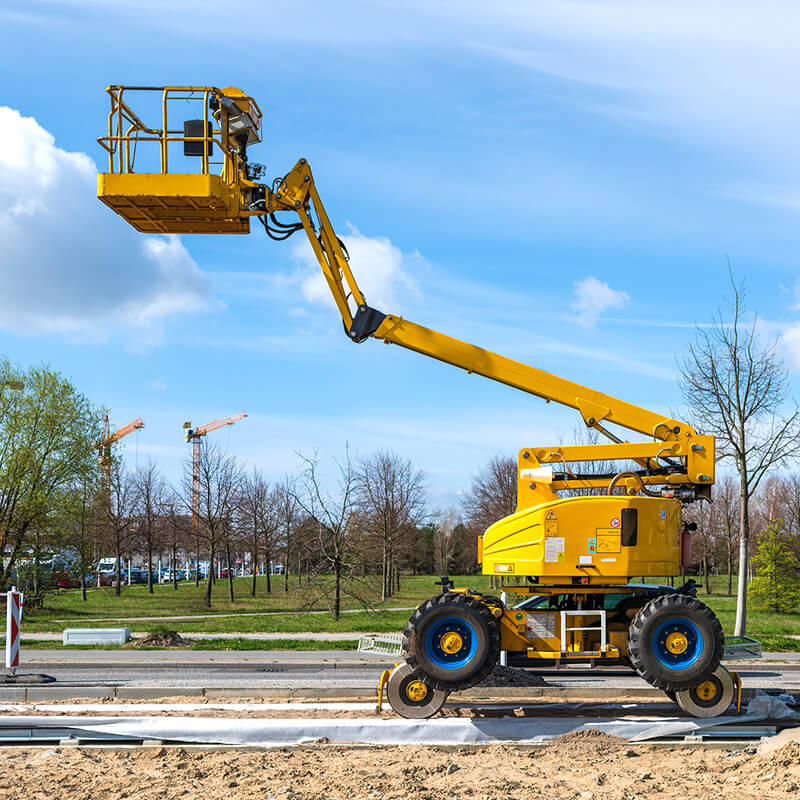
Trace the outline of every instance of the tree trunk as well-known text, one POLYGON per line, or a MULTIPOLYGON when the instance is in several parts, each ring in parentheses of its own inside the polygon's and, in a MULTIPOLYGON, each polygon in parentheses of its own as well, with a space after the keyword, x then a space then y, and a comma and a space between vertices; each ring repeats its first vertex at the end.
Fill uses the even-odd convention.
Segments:
POLYGON ((173 589, 177 591, 178 587, 177 570, 177 547, 174 541, 171 548, 172 562, 172 575, 173 589))
POLYGON ((333 621, 338 622, 340 615, 341 593, 341 565, 339 559, 337 558, 334 565, 334 593, 333 616, 333 621))
POLYGON ((382 543, 382 588, 381 597, 382 601, 386 600, 388 596, 387 588, 388 584, 388 570, 389 566, 388 561, 388 552, 386 535, 384 535, 382 543))
POLYGON ((749 538, 749 503, 747 479, 747 474, 744 466, 740 464, 740 515, 739 524, 740 530, 739 553, 739 568, 737 586, 737 603, 734 635, 741 636, 746 635, 747 601, 747 585, 749 538))
POLYGON ((230 546, 226 544, 227 577, 228 578, 229 600, 231 603, 235 603, 234 595, 233 570, 231 564, 231 555, 230 546))
POLYGON ((708 565, 708 558, 706 554, 704 554, 703 559, 703 570, 704 576, 705 590, 706 594, 710 594, 709 572, 708 565))
POLYGON ((147 556, 147 572, 148 570, 147 579, 148 593, 153 594, 154 592, 152 578, 152 547, 148 547, 147 556))
POLYGON ((195 587, 199 587, 200 574, 199 571, 200 549, 200 542, 198 537, 196 541, 196 555, 195 578, 195 587))
POLYGON ((727 595, 732 596, 732 574, 733 554, 732 539, 730 535, 728 535, 727 540, 727 595))
POLYGON ((205 608, 211 608, 211 597, 213 581, 213 566, 214 552, 212 547, 209 551, 209 568, 207 576, 206 585, 204 596, 203 604, 205 608))
POLYGON ((115 596, 119 597, 121 594, 121 554, 119 550, 117 550, 116 555, 116 564, 115 587, 115 596))
POLYGON ((269 595, 271 591, 271 579, 270 570, 271 572, 270 561, 271 555, 268 551, 265 554, 265 577, 266 581, 265 586, 265 594, 269 595))
POLYGON ((289 538, 289 532, 287 527, 287 542, 284 555, 284 592, 288 594, 289 586, 289 546, 288 542, 289 538))

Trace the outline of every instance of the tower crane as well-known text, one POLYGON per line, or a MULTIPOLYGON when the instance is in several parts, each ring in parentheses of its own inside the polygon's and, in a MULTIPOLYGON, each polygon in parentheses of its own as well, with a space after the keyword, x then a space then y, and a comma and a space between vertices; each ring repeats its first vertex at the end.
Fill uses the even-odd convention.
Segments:
MULTIPOLYGON (((495 667, 501 650, 556 662, 604 659, 628 664, 649 683, 665 692, 690 714, 706 716, 725 712, 735 692, 735 678, 720 664, 726 644, 715 612, 696 598, 692 581, 679 588, 629 583, 633 576, 677 576, 689 562, 690 526, 682 520, 682 505, 711 498, 715 467, 715 439, 684 422, 489 351, 370 306, 356 280, 346 250, 330 222, 307 160, 302 157, 287 174, 262 183, 265 167, 250 160, 251 147, 261 141, 262 112, 254 99, 236 87, 190 86, 133 87, 109 86, 110 109, 106 134, 97 140, 108 154, 108 171, 98 176, 98 198, 142 233, 247 233, 254 218, 273 240, 283 240, 300 231, 306 233, 350 340, 357 343, 376 338, 578 411, 586 426, 607 437, 608 443, 576 446, 525 446, 519 450, 517 510, 489 527, 477 541, 482 573, 514 579, 506 591, 530 598, 527 608, 507 608, 499 598, 454 585, 442 575, 440 593, 415 608, 405 628, 403 660, 388 676, 386 692, 393 709, 405 717, 424 718, 438 713, 450 692, 475 686, 495 667), (132 106, 147 93, 160 99, 161 119, 145 122, 132 106), (167 122, 169 109, 186 109, 194 101, 198 117, 184 121, 182 131, 167 122), (603 473, 580 467, 588 462, 610 462, 614 468, 603 473), (576 496, 558 492, 577 489, 603 492, 576 496), (211 171, 215 153, 221 153, 221 173, 211 171), (183 150, 178 170, 169 168, 180 146, 183 150), (635 441, 624 440, 625 430, 639 435, 635 441)), ((286 119, 270 121, 270 134, 280 136, 286 119)), ((496 198, 476 190, 475 202, 496 202, 496 198)))
POLYGON ((199 479, 201 448, 201 439, 210 432, 232 424, 248 416, 246 412, 241 411, 233 415, 212 421, 193 429, 191 421, 184 422, 183 426, 185 430, 184 441, 192 443, 192 532, 196 535, 197 518, 199 514, 199 479))
POLYGON ((110 432, 110 414, 104 413, 102 421, 102 438, 92 443, 98 453, 101 472, 101 487, 105 496, 110 490, 110 483, 112 460, 112 445, 134 431, 142 429, 145 424, 142 418, 138 417, 126 425, 118 428, 114 432, 110 432))

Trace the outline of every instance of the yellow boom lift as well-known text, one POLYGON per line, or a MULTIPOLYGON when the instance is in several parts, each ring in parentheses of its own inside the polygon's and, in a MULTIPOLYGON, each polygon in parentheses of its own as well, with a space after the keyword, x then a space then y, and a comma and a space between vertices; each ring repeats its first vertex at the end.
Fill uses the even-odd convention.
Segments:
POLYGON ((261 140, 262 114, 255 100, 235 87, 107 87, 111 104, 106 135, 98 139, 108 154, 108 171, 98 176, 98 198, 143 233, 248 233, 253 218, 272 239, 282 240, 303 229, 308 237, 351 340, 359 343, 371 338, 397 345, 577 410, 586 425, 606 437, 609 443, 577 446, 526 446, 519 451, 517 511, 489 527, 478 542, 483 573, 514 579, 506 591, 540 598, 525 610, 506 608, 498 598, 455 586, 443 576, 441 593, 416 608, 405 629, 404 660, 389 676, 386 693, 393 708, 405 717, 425 718, 438 712, 450 692, 478 684, 495 666, 501 650, 559 662, 592 659, 625 659, 650 684, 663 690, 691 713, 708 716, 728 707, 734 694, 734 679, 720 664, 724 642, 720 623, 710 608, 695 598, 692 581, 677 589, 653 587, 630 592, 631 576, 677 576, 688 562, 689 526, 682 522, 682 505, 710 497, 715 467, 715 438, 700 434, 690 425, 443 334, 369 305, 352 273, 348 255, 330 223, 306 158, 269 184, 260 181, 265 168, 249 159, 249 148, 261 140), (196 117, 170 128, 177 106, 183 114, 191 102, 197 107, 196 117), (617 465, 605 474, 580 471, 586 461, 617 465), (630 443, 612 430, 612 424, 644 438, 630 443), (135 101, 152 110, 157 120, 146 123, 135 101), (594 492, 573 497, 575 490, 594 492))

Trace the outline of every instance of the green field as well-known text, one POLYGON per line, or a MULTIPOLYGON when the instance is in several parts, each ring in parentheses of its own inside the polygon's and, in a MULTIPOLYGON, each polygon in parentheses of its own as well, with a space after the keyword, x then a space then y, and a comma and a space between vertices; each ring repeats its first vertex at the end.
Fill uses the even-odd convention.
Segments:
MULTIPOLYGON (((26 609, 22 632, 60 632, 66 627, 99 626, 106 620, 144 632, 163 629, 165 624, 179 632, 240 633, 264 632, 292 634, 298 632, 390 632, 401 631, 409 615, 408 610, 439 591, 433 576, 409 576, 402 579, 400 592, 383 603, 374 589, 366 593, 365 600, 371 610, 365 612, 364 605, 350 598, 343 599, 343 614, 338 622, 334 622, 321 595, 327 586, 325 578, 318 578, 309 586, 298 587, 296 577, 291 576, 289 593, 284 593, 282 581, 274 583, 272 594, 264 596, 264 578, 258 578, 256 598, 249 595, 251 578, 235 578, 235 603, 229 603, 227 582, 221 579, 215 586, 210 610, 202 607, 204 585, 197 588, 191 583, 180 583, 176 592, 170 584, 156 586, 152 596, 144 586, 126 586, 118 599, 109 588, 89 590, 87 602, 83 602, 78 591, 62 591, 46 596, 44 609, 26 609), (150 620, 137 619, 143 617, 157 618, 150 620)), ((749 608, 747 634, 761 640, 765 650, 800 651, 800 641, 788 637, 800 634, 800 608, 793 614, 778 615, 749 608)), ((736 599, 725 595, 726 577, 716 575, 712 580, 712 594, 698 593, 698 597, 712 607, 718 615, 727 634, 733 631, 736 599)), ((456 585, 487 591, 490 579, 484 576, 453 577, 456 585)), ((227 649, 225 643, 214 643, 213 648, 227 649)), ((228 644, 227 650, 246 646, 228 644)), ((272 642, 263 646, 273 649, 272 642)))

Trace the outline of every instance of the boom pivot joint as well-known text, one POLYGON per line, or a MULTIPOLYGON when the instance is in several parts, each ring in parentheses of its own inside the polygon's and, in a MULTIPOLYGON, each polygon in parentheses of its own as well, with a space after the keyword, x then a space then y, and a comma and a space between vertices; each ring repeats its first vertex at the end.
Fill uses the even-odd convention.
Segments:
POLYGON ((349 338, 356 343, 360 343, 366 340, 370 335, 374 334, 385 318, 386 315, 365 304, 359 305, 348 332, 349 338))

